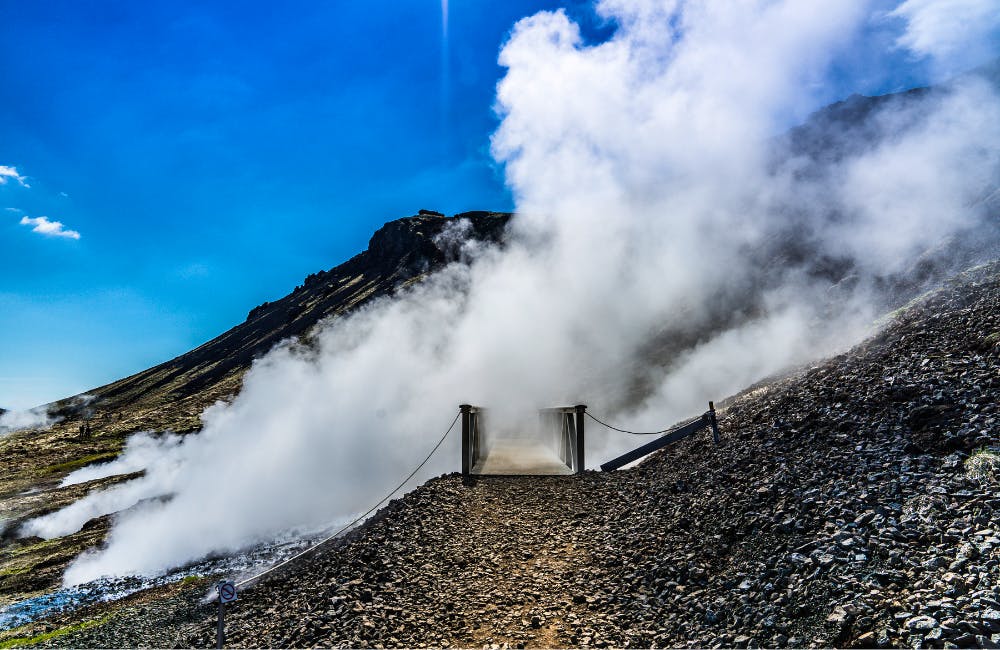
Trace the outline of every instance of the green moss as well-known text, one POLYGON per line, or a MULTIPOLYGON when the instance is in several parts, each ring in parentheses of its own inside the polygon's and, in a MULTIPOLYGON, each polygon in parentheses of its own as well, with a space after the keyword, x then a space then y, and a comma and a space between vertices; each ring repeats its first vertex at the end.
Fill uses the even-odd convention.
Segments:
POLYGON ((43 540, 27 545, 18 547, 8 551, 11 557, 16 557, 36 553, 51 548, 58 548, 65 545, 65 538, 52 538, 54 539, 43 540))
POLYGON ((73 624, 30 637, 19 637, 10 639, 0 642, 0 650, 8 648, 28 646, 84 630, 101 625, 105 623, 112 618, 112 615, 108 615, 99 619, 93 619, 73 624))
POLYGON ((86 456, 69 461, 52 465, 42 468, 39 472, 40 475, 47 475, 71 472, 84 466, 99 462, 112 460, 119 455, 120 451, 110 451, 86 456))
POLYGON ((6 568, 0 569, 0 577, 7 577, 25 574, 31 571, 32 567, 29 565, 25 566, 6 568))
POLYGON ((999 331, 994 332, 986 337, 985 340, 989 345, 995 345, 1000 344, 1000 329, 999 331))
POLYGON ((202 580, 205 577, 201 575, 191 575, 183 578, 179 583, 183 585, 188 585, 202 580))

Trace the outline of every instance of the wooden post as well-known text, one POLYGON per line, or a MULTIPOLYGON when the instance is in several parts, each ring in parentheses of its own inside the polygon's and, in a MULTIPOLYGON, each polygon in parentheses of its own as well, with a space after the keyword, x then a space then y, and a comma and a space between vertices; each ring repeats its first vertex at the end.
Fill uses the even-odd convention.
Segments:
POLYGON ((576 436, 577 440, 576 449, 576 473, 579 474, 583 472, 585 467, 584 421, 585 417, 586 405, 578 405, 575 407, 576 415, 576 436))
POLYGON ((471 405, 467 404, 460 405, 462 425, 462 473, 464 477, 470 476, 471 466, 470 456, 471 452, 471 405))
POLYGON ((715 444, 720 444, 720 436, 716 416, 716 414, 713 401, 709 401, 709 414, 710 422, 713 432, 713 439, 715 444))

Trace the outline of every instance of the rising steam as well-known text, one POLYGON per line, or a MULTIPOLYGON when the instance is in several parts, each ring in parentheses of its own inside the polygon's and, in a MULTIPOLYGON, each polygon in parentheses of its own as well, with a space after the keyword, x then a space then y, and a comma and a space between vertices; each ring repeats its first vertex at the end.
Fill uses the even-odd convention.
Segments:
POLYGON ((12 432, 17 431, 31 429, 47 429, 53 424, 55 420, 49 416, 47 409, 43 407, 23 410, 11 410, 0 412, 0 437, 12 432))
MULTIPOLYGON (((1000 145, 1000 102, 993 87, 970 76, 923 102, 884 109, 877 122, 882 133, 815 169, 776 135, 820 100, 806 89, 820 89, 831 64, 863 31, 876 9, 859 0, 814 5, 796 0, 686 3, 604 0, 596 10, 618 28, 608 41, 588 45, 565 12, 544 12, 518 22, 499 57, 508 72, 497 88, 497 109, 503 120, 491 143, 519 207, 504 250, 477 248, 467 251, 471 264, 454 264, 408 292, 324 325, 311 348, 285 342, 253 365, 236 400, 207 409, 202 432, 183 438, 136 437, 111 472, 146 467, 144 477, 89 496, 68 508, 29 523, 26 531, 50 537, 76 531, 89 517, 130 508, 118 516, 105 549, 80 557, 65 574, 69 584, 108 574, 158 572, 214 553, 235 551, 297 526, 315 526, 364 510, 424 456, 463 402, 490 405, 496 426, 514 428, 534 420, 536 407, 583 403, 627 426, 661 428, 772 372, 851 343, 867 331, 876 309, 874 279, 904 269, 911 256, 982 222, 984 188, 997 186, 1000 145), (851 265, 853 276, 831 303, 830 281, 810 272, 809 261, 823 257, 851 265), (794 236, 808 244, 804 262, 775 262, 772 255, 794 236)), ((457 436, 453 436, 419 479, 457 467, 457 436)), ((605 450, 590 448, 590 465, 613 449, 635 444, 608 438, 605 450)), ((903 29, 921 7, 911 0, 896 22, 903 29)))

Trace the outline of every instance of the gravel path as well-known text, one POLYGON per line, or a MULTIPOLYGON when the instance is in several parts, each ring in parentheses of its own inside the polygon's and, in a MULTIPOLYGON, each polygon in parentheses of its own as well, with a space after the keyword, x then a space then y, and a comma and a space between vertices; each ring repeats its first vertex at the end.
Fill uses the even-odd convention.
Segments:
MULTIPOLYGON (((971 478, 963 464, 975 449, 1000 443, 1000 264, 971 271, 901 315, 878 336, 846 354, 728 400, 719 416, 725 442, 716 448, 708 433, 683 441, 632 470, 567 477, 483 478, 466 487, 457 475, 444 476, 395 501, 363 529, 243 593, 227 618, 230 646, 482 647, 625 646, 826 646, 997 647, 1000 639, 1000 492, 996 480, 971 478)), ((213 645, 214 611, 180 595, 158 615, 156 638, 122 633, 137 616, 123 611, 107 624, 57 639, 70 646, 213 645)))

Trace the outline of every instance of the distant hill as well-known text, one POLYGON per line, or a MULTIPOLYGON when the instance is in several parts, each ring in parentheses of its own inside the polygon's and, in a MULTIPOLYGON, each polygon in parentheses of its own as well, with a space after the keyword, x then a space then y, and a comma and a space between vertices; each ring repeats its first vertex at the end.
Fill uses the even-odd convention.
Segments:
MULTIPOLYGON (((306 336, 317 323, 325 318, 345 315, 378 298, 392 294, 402 286, 417 281, 444 265, 449 260, 447 246, 435 239, 445 228, 458 222, 467 222, 470 227, 463 231, 468 238, 499 244, 511 214, 482 211, 465 212, 449 218, 437 212, 422 209, 420 214, 389 222, 372 235, 367 249, 338 266, 311 274, 288 295, 251 308, 245 321, 188 353, 134 375, 87 392, 93 399, 87 406, 104 415, 130 413, 133 421, 141 409, 144 426, 188 431, 199 426, 198 416, 203 408, 217 399, 237 392, 242 376, 254 359, 263 355, 282 339, 306 336)), ((80 417, 80 406, 69 401, 55 403, 54 413, 70 419, 80 417)))

